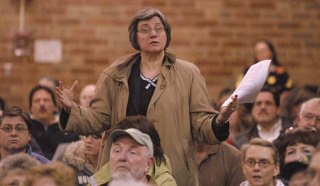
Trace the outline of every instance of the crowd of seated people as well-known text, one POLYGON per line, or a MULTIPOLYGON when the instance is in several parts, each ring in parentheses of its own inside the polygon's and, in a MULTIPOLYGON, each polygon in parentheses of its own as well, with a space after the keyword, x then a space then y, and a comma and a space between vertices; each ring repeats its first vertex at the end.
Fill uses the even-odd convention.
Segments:
MULTIPOLYGON (((23 182, 28 185, 44 184, 53 182, 57 185, 64 183, 70 185, 118 185, 125 184, 173 186, 177 184, 173 176, 170 161, 161 148, 160 139, 152 123, 142 116, 134 117, 129 117, 119 123, 119 127, 111 129, 107 132, 73 137, 65 141, 67 144, 62 153, 61 158, 50 161, 59 142, 49 154, 46 149, 52 145, 51 139, 56 143, 73 134, 65 134, 59 129, 55 115, 55 94, 48 88, 38 85, 32 89, 29 97, 30 109, 30 115, 18 107, 12 107, 4 108, 4 100, 0 101, 3 108, 0 124, 0 171, 0 184, 23 182), (129 173, 129 178, 124 180, 116 178, 118 173, 114 175, 109 167, 112 161, 101 167, 97 166, 101 148, 104 139, 108 139, 113 130, 123 130, 122 135, 132 137, 124 131, 129 128, 135 128, 149 136, 153 147, 154 162, 144 168, 145 179, 136 180, 134 176, 141 176, 137 171, 134 165, 128 168, 136 171, 129 173), (50 137, 37 143, 39 131, 34 134, 37 127, 42 126, 44 132, 50 131, 50 127, 57 125, 55 132, 61 132, 59 139, 50 137), (37 152, 33 152, 33 146, 37 148, 37 152), (61 179, 54 178, 61 175, 61 179), (41 166, 49 163, 47 167, 41 166), (58 160, 61 164, 55 164, 58 160)), ((298 185, 304 183, 319 184, 319 166, 320 124, 320 96, 304 87, 297 87, 288 91, 285 100, 281 102, 279 96, 264 86, 251 105, 240 105, 230 119, 232 135, 226 142, 214 145, 208 145, 198 140, 194 132, 195 138, 196 159, 200 186, 213 185, 257 185, 261 184, 280 185, 298 185), (240 111, 245 108, 246 112, 240 111)), ((93 84, 84 88, 80 95, 80 104, 88 107, 95 91, 93 84)), ((223 89, 217 100, 218 106, 232 94, 233 89, 223 89)), ((148 146, 138 140, 132 142, 148 146)), ((122 161, 133 161, 130 158, 122 161)), ((116 144, 118 137, 113 139, 116 144)), ((49 137, 45 134, 40 137, 49 137)))

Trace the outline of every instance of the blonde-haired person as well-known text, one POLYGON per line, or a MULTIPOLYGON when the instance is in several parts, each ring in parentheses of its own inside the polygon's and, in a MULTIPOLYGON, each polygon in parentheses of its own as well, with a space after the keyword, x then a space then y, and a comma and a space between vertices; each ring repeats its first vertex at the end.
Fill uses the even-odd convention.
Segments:
POLYGON ((276 178, 279 173, 279 155, 277 150, 275 146, 270 142, 266 140, 259 138, 253 138, 249 144, 245 144, 241 149, 243 159, 242 160, 242 166, 243 172, 247 180, 241 183, 240 186, 284 186, 284 183, 276 178))
POLYGON ((24 153, 16 153, 18 154, 13 154, 9 156, 8 156, 0 161, 0 185, 3 186, 10 186, 15 185, 19 186, 23 184, 26 178, 26 174, 28 170, 35 166, 39 166, 41 163, 34 158, 24 153))
POLYGON ((54 162, 52 163, 43 165, 35 167, 29 170, 29 171, 26 176, 25 185, 23 186, 76 186, 76 179, 74 171, 67 165, 61 162, 54 162))
POLYGON ((62 161, 71 166, 74 170, 76 174, 78 182, 78 186, 84 186, 88 184, 89 182, 89 177, 93 175, 96 171, 96 167, 100 149, 101 149, 101 138, 102 138, 101 134, 93 134, 82 138, 82 140, 76 141, 71 143, 67 146, 63 156, 62 161))

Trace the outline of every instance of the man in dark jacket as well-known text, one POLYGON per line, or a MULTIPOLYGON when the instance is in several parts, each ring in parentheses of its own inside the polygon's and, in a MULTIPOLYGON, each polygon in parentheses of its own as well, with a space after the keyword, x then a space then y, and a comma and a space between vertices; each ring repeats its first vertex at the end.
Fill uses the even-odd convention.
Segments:
POLYGON ((50 88, 43 86, 40 85, 33 87, 29 95, 29 105, 31 113, 33 127, 31 132, 33 137, 39 145, 45 157, 51 160, 59 144, 79 140, 78 136, 74 134, 65 134, 59 129, 57 119, 55 114, 56 110, 56 101, 54 92, 50 88))
POLYGON ((270 90, 264 87, 257 96, 253 104, 252 108, 251 113, 256 123, 252 128, 244 132, 239 134, 233 138, 233 142, 234 146, 240 149, 242 145, 248 143, 252 138, 257 137, 264 139, 270 142, 272 142, 279 137, 282 132, 291 126, 285 126, 282 122, 279 116, 280 109, 279 108, 280 104, 280 100, 279 95, 275 94, 270 90))

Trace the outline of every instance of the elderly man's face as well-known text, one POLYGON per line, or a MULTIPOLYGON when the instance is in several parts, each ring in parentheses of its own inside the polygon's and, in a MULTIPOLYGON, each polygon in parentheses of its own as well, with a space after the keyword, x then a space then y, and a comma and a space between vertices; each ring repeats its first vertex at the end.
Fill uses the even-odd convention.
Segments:
POLYGON ((33 94, 32 101, 31 112, 32 114, 34 119, 40 121, 51 119, 54 117, 55 107, 55 106, 50 93, 45 90, 40 89, 33 94))
POLYGON ((310 126, 320 129, 320 104, 309 104, 304 107, 299 116, 299 124, 298 122, 299 127, 303 127, 310 126))
POLYGON ((256 122, 262 125, 271 123, 277 121, 278 117, 278 107, 277 107, 272 94, 269 92, 260 92, 257 96, 254 103, 252 110, 252 115, 256 122))
POLYGON ((244 163, 242 164, 242 168, 246 178, 249 182, 251 186, 260 186, 269 185, 273 182, 273 178, 277 175, 279 171, 279 167, 275 163, 273 159, 273 153, 272 149, 266 147, 258 146, 250 146, 246 151, 244 163))
POLYGON ((148 53, 155 53, 163 51, 165 47, 167 39, 166 33, 163 25, 159 17, 156 16, 148 20, 139 21, 137 29, 138 30, 137 37, 137 43, 138 43, 140 47, 140 51, 148 53))
POLYGON ((4 117, 2 120, 0 128, 0 148, 5 151, 9 153, 14 153, 23 151, 26 147, 31 138, 31 136, 28 130, 26 122, 23 120, 21 116, 16 116, 18 117, 4 117))
POLYGON ((129 137, 121 137, 114 142, 111 147, 110 158, 110 169, 112 176, 114 180, 130 179, 134 179, 138 181, 146 179, 146 174, 151 166, 153 162, 153 158, 151 157, 147 147, 143 146, 139 144, 133 139, 129 137))

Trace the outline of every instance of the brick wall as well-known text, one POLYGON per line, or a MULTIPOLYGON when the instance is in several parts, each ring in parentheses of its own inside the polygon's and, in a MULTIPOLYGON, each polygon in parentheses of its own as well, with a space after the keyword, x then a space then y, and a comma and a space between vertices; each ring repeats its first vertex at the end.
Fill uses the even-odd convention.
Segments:
POLYGON ((100 72, 116 58, 125 54, 134 52, 128 40, 127 26, 137 10, 147 6, 158 8, 163 11, 172 27, 172 42, 169 50, 180 58, 196 63, 205 77, 210 95, 215 98, 219 90, 226 86, 233 86, 235 79, 244 66, 253 63, 253 43, 259 39, 269 39, 275 44, 280 60, 289 72, 295 83, 301 85, 308 83, 319 85, 320 74, 318 70, 320 66, 320 0, 248 0, 244 1, 228 0, 134 0, 28 0, 26 11, 26 27, 32 31, 33 39, 60 39, 63 43, 63 60, 57 64, 49 64, 35 63, 32 57, 23 59, 14 57, 12 53, 12 38, 19 25, 18 0, 0 0, 0 80, 1 84, 0 95, 5 98, 9 105, 18 105, 28 109, 27 97, 32 86, 36 84, 39 78, 43 76, 52 76, 62 80, 68 87, 77 78, 80 82, 78 92, 85 84, 96 82, 100 72), (8 63, 13 64, 11 74, 5 74, 4 67, 8 63))

